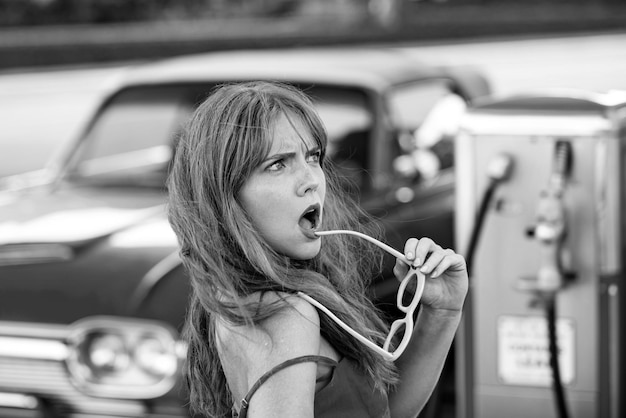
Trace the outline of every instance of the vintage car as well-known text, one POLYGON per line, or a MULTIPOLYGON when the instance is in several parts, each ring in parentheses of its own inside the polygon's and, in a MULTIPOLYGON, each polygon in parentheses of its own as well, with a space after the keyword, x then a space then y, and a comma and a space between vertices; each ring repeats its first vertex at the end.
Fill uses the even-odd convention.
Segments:
MULTIPOLYGON (((174 58, 131 68, 106 97, 82 134, 43 171, 5 179, 0 186, 0 416, 75 416, 156 417, 188 415, 180 373, 186 345, 178 338, 188 301, 188 282, 180 263, 178 244, 165 215, 166 193, 164 185, 174 140, 191 111, 217 84, 254 79, 278 80, 296 85, 311 95, 329 131, 329 155, 346 178, 346 192, 352 194, 369 213, 381 220, 387 243, 399 249, 409 236, 430 236, 447 248, 453 246, 453 205, 454 197, 452 135, 466 104, 489 94, 489 85, 480 73, 470 69, 428 66, 392 49, 339 48, 233 51, 174 58)), ((398 284, 387 266, 371 287, 372 297, 392 316, 398 284)))

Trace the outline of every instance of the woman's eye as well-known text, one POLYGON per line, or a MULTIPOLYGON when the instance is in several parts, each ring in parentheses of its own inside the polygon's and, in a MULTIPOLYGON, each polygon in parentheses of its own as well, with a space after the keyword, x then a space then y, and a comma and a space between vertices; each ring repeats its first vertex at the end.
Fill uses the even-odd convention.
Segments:
POLYGON ((309 154, 308 159, 309 162, 318 163, 321 161, 321 151, 316 151, 309 154))
POLYGON ((285 167, 285 164, 283 160, 279 160, 272 162, 267 168, 268 171, 277 171, 285 167))

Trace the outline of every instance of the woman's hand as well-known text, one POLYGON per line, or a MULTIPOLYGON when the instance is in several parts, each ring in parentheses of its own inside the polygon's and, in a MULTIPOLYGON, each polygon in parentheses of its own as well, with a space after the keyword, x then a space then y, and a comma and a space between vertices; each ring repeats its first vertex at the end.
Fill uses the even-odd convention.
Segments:
MULTIPOLYGON (((468 290, 468 276, 464 257, 449 249, 444 249, 428 238, 417 239, 413 237, 405 242, 404 254, 408 260, 412 260, 414 265, 426 276, 426 283, 421 300, 422 304, 434 309, 461 310, 468 290)), ((406 263, 397 259, 393 271, 396 276, 400 281, 404 278, 409 268, 406 263)))

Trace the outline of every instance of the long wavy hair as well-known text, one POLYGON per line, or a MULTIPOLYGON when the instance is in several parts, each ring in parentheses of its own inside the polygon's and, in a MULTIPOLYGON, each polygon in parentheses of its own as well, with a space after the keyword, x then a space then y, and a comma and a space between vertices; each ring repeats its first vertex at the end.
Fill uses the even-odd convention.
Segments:
MULTIPOLYGON (((287 84, 266 82, 247 82, 218 86, 195 111, 177 144, 168 182, 169 200, 169 220, 179 240, 183 262, 191 280, 192 292, 183 334, 188 346, 184 377, 189 390, 191 411, 212 417, 230 417, 233 401, 218 355, 215 338, 215 319, 219 317, 236 324, 255 324, 286 307, 283 300, 271 303, 244 303, 245 297, 255 292, 276 291, 291 293, 301 291, 317 299, 353 328, 380 344, 385 340, 386 325, 379 313, 367 296, 366 289, 372 276, 381 268, 382 254, 374 247, 356 238, 339 235, 324 237, 320 252, 313 260, 301 261, 291 260, 273 250, 258 233, 241 205, 238 193, 253 171, 268 155, 272 142, 273 126, 280 115, 301 120, 322 151, 322 167, 327 179, 327 192, 324 207, 324 229, 351 229, 380 237, 380 232, 363 211, 340 190, 332 164, 323 158, 327 143, 326 131, 310 99, 301 91, 287 84)), ((343 355, 353 359, 382 391, 395 382, 396 376, 393 364, 384 360, 350 336, 324 315, 320 314, 322 336, 343 355)))

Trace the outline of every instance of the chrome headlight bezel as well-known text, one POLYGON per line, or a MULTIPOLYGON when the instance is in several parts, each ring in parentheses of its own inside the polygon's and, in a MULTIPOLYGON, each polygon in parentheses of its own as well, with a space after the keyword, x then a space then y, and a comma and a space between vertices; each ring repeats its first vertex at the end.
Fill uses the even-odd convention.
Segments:
POLYGON ((89 317, 71 324, 71 331, 67 339, 68 355, 65 361, 72 383, 82 392, 95 397, 130 399, 152 399, 165 395, 174 387, 179 377, 184 354, 184 348, 178 338, 177 332, 168 325, 158 321, 119 317, 89 317), (162 364, 150 364, 159 360, 162 364))

